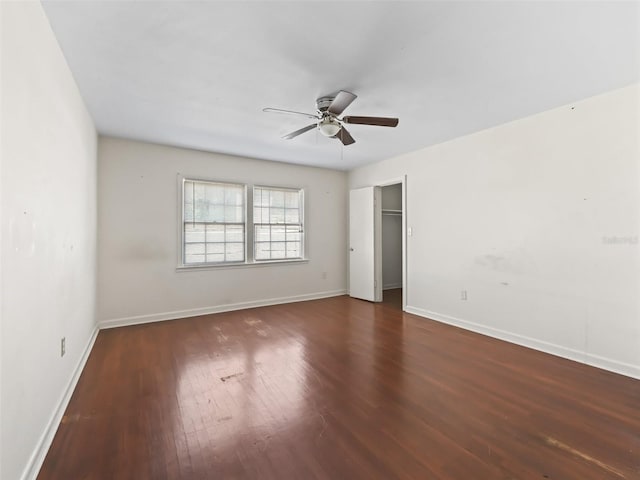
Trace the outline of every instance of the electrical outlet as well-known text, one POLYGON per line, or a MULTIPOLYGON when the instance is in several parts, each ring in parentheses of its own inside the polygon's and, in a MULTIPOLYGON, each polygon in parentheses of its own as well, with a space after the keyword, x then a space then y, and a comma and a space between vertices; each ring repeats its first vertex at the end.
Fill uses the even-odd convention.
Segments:
POLYGON ((63 337, 61 339, 61 348, 60 353, 61 351, 61 357, 63 357, 65 355, 66 351, 66 339, 67 338, 63 337))
POLYGON ((467 299, 467 292, 466 290, 462 290, 461 293, 461 300, 462 300, 466 301, 467 299))

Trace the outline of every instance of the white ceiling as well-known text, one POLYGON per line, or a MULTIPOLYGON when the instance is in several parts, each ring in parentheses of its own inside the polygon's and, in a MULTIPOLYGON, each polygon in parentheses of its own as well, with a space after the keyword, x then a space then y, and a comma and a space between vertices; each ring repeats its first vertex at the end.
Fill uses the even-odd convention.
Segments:
POLYGON ((341 169, 349 169, 464 135, 638 81, 640 77, 639 2, 457 2, 372 2, 108 1, 43 1, 43 5, 99 131, 104 134, 258 158, 341 169), (398 128, 349 125, 357 144, 343 147, 339 141, 323 137, 315 130, 289 141, 279 137, 311 123, 302 117, 263 113, 266 106, 314 113, 315 98, 346 89, 360 96, 344 113, 352 115, 399 116, 398 128))

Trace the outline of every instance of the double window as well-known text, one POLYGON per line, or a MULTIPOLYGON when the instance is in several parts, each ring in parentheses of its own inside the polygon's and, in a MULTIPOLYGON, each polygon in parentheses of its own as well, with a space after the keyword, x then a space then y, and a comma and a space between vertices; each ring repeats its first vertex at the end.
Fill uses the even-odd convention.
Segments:
POLYGON ((182 230, 182 265, 195 266, 254 263, 304 259, 304 194, 302 189, 297 189, 214 182, 183 179, 182 230), (247 209, 248 203, 253 208, 247 209))

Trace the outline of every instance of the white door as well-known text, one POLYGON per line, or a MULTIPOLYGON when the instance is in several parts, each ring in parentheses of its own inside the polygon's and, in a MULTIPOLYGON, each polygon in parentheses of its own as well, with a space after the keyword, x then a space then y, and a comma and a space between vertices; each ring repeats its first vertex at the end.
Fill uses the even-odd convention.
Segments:
POLYGON ((350 234, 349 285, 349 293, 351 297, 377 302, 382 301, 381 260, 381 210, 380 187, 366 187, 350 191, 350 215, 349 230, 350 234))

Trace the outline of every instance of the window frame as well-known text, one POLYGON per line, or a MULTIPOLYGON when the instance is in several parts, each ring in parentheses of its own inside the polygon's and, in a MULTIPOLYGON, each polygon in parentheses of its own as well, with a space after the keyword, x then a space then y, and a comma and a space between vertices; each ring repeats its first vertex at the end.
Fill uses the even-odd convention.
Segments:
MULTIPOLYGON (((181 215, 181 221, 180 228, 181 232, 180 259, 180 268, 197 268, 223 266, 240 265, 247 263, 248 257, 247 247, 248 243, 247 220, 247 210, 248 203, 247 186, 245 183, 237 182, 196 179, 184 176, 181 180, 181 203, 180 207, 181 215), (186 263, 186 249, 185 226, 186 222, 185 217, 185 189, 186 182, 189 182, 213 185, 233 186, 242 187, 243 191, 243 220, 244 225, 243 246, 243 254, 244 260, 238 261, 205 262, 191 263, 186 263)), ((238 222, 221 222, 218 224, 225 225, 229 224, 238 225, 238 222)))
MULTIPOLYGON (((284 187, 269 185, 252 185, 251 192, 251 208, 252 259, 254 263, 271 263, 283 262, 302 261, 306 259, 306 238, 305 215, 305 189, 302 187, 284 187), (256 225, 283 225, 286 229, 287 223, 279 224, 263 223, 257 224, 254 217, 255 209, 255 192, 256 188, 294 192, 298 193, 300 202, 299 211, 299 221, 301 238, 300 243, 300 256, 292 258, 270 259, 256 259, 256 225)), ((285 218, 286 220, 286 204, 285 206, 285 218)), ((286 240, 285 242, 285 256, 286 254, 286 240)), ((297 224, 288 224, 291 225, 299 225, 297 224)))
POLYGON ((264 184, 255 184, 234 180, 209 179, 197 176, 188 176, 178 173, 178 218, 179 224, 177 256, 177 271, 184 271, 206 269, 244 268, 262 267, 272 265, 282 265, 300 263, 309 263, 306 234, 307 228, 305 224, 306 214, 306 188, 302 186, 288 186, 284 187, 264 184), (240 186, 244 187, 244 261, 221 262, 184 263, 186 250, 185 245, 185 182, 189 182, 240 186), (254 188, 264 188, 295 191, 300 193, 302 203, 300 211, 302 231, 301 246, 301 257, 276 259, 255 260, 254 217, 254 188))

